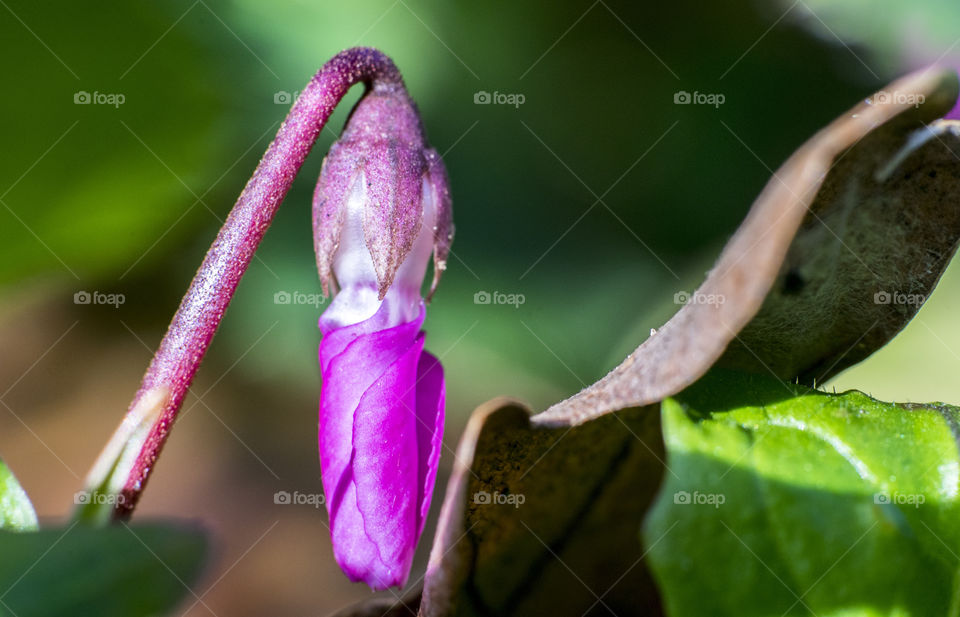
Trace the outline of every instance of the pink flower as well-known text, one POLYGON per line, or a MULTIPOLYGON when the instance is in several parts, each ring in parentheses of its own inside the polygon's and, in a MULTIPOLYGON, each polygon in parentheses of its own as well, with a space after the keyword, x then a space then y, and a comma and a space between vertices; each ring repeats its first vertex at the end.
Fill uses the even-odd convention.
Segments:
POLYGON ((956 120, 960 120, 960 99, 954 107, 943 119, 956 120))
POLYGON ((444 377, 439 360, 423 350, 425 305, 420 291, 429 259, 434 254, 434 288, 443 270, 452 235, 450 200, 445 170, 437 154, 426 146, 418 114, 402 85, 388 85, 370 89, 354 109, 341 139, 332 148, 323 167, 314 200, 315 247, 323 289, 339 290, 318 323, 323 335, 319 350, 323 382, 320 405, 319 446, 324 489, 336 561, 351 580, 364 582, 376 589, 405 585, 431 500, 442 441, 444 409, 444 377))
POLYGON ((348 576, 378 589, 405 583, 430 504, 442 441, 445 379, 438 359, 423 351, 424 302, 420 290, 431 253, 435 264, 431 295, 445 266, 453 231, 448 181, 440 157, 426 145, 420 120, 394 63, 380 51, 365 47, 342 51, 324 65, 302 91, 204 259, 152 361, 125 418, 87 479, 88 491, 117 494, 116 506, 89 514, 99 521, 130 516, 157 460, 200 363, 237 286, 272 219, 329 116, 351 86, 361 82, 368 88, 348 120, 346 129, 325 160, 314 201, 314 233, 317 262, 324 291, 340 289, 319 322, 323 335, 319 352, 323 377, 319 434, 322 475, 336 559, 348 576))

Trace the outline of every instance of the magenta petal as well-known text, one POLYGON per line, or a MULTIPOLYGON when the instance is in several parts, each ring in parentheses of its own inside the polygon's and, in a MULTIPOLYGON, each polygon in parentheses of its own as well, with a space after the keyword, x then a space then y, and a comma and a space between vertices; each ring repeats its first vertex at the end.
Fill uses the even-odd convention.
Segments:
POLYGON ((422 310, 418 319, 393 328, 372 332, 368 331, 372 324, 377 324, 382 317, 379 313, 364 322, 325 333, 320 346, 319 355, 323 378, 318 437, 324 489, 332 520, 335 509, 343 499, 342 491, 337 489, 345 482, 353 482, 342 478, 348 472, 353 454, 353 417, 363 395, 417 338, 424 314, 422 310))
POLYGON ((416 391, 417 439, 419 460, 418 475, 418 486, 421 490, 418 511, 417 538, 422 533, 431 502, 441 452, 444 421, 445 395, 445 387, 443 369, 438 359, 426 351, 420 354, 416 391))
POLYGON ((945 119, 960 120, 960 101, 944 118, 945 119))
MULTIPOLYGON (((422 351, 423 335, 391 366, 364 395, 355 413, 353 441, 354 451, 353 474, 357 492, 357 507, 362 519, 362 531, 376 547, 377 559, 361 564, 366 570, 361 578, 376 589, 405 583, 411 566, 418 537, 418 508, 422 491, 418 483, 418 455, 415 389, 418 360, 422 351)), ((350 555, 338 556, 338 561, 352 560, 350 555)))
POLYGON ((953 109, 944 116, 944 119, 960 120, 960 100, 958 100, 953 109))
POLYGON ((422 352, 423 335, 420 329, 424 316, 422 308, 418 318, 395 327, 377 330, 385 324, 380 313, 361 323, 331 330, 321 318, 324 335, 319 352, 324 381, 320 407, 319 441, 323 483, 337 563, 352 580, 363 581, 375 589, 405 584, 432 494, 441 444, 444 400, 442 368, 434 356, 422 352))

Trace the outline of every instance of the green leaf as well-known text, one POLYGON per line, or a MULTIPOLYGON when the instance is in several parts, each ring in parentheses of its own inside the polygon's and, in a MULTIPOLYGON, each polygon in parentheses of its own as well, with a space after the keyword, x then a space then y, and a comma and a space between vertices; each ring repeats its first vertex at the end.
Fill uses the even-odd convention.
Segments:
POLYGON ((650 566, 658 582, 670 616, 772 616, 816 614, 820 617, 958 615, 960 546, 960 457, 957 442, 959 408, 942 405, 898 405, 879 402, 858 391, 830 394, 769 379, 715 371, 698 384, 662 404, 663 429, 668 456, 664 485, 642 529, 650 566))
POLYGON ((0 532, 0 607, 18 617, 47 617, 96 615, 133 617, 165 614, 187 595, 199 572, 207 543, 199 530, 164 525, 116 526, 104 529, 96 529, 75 523, 68 527, 23 534, 0 532))
POLYGON ((0 460, 0 529, 15 531, 31 531, 37 528, 37 520, 35 512, 29 498, 5 463, 0 460))

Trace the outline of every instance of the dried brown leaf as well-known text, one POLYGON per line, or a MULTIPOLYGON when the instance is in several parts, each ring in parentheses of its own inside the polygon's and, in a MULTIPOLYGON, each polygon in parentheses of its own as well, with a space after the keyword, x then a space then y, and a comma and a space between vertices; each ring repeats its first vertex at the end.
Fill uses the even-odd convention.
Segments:
POLYGON ((901 292, 930 291, 954 251, 959 233, 957 207, 949 198, 957 192, 957 136, 949 131, 927 142, 880 181, 877 176, 918 129, 922 129, 953 108, 958 88, 956 71, 930 71, 910 75, 889 85, 884 92, 923 95, 925 102, 916 106, 903 97, 888 96, 861 103, 811 138, 774 174, 696 294, 724 298, 723 303, 689 303, 604 378, 533 418, 535 425, 572 426, 618 409, 655 403, 693 383, 715 364, 733 340, 727 363, 752 368, 771 366, 779 377, 827 375, 867 355, 891 338, 912 316, 897 305, 872 305, 870 312, 862 309, 884 285, 901 292), (790 268, 799 268, 809 289, 790 297, 790 268), (778 280, 781 285, 754 326, 746 328, 747 339, 736 339, 756 315, 778 280), (875 319, 879 322, 872 332, 855 341, 875 319), (860 346, 842 359, 853 343, 860 346))
POLYGON ((633 614, 640 609, 655 615, 659 608, 659 598, 643 563, 637 527, 660 482, 663 454, 658 414, 649 409, 628 409, 577 427, 549 428, 531 426, 529 411, 514 401, 496 400, 478 408, 462 438, 441 513, 441 521, 431 553, 420 612, 423 617, 454 615, 610 614, 633 614))

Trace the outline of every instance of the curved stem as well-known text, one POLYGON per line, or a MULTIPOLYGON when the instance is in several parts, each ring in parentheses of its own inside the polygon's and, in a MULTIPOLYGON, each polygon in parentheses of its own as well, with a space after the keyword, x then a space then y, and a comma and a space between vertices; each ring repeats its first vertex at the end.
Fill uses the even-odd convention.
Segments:
MULTIPOLYGON (((88 487, 122 486, 114 512, 114 518, 126 518, 130 516, 154 466, 200 363, 236 288, 279 206, 327 120, 348 89, 361 81, 369 88, 403 88, 402 77, 393 62, 383 53, 369 48, 353 48, 337 54, 314 76, 295 103, 207 253, 164 337, 127 412, 129 416, 143 399, 158 391, 165 391, 156 421, 145 440, 139 440, 139 454, 124 458, 133 462, 119 467, 114 461, 98 460, 87 481, 88 487)), ((114 456, 107 448, 100 458, 114 456)))

